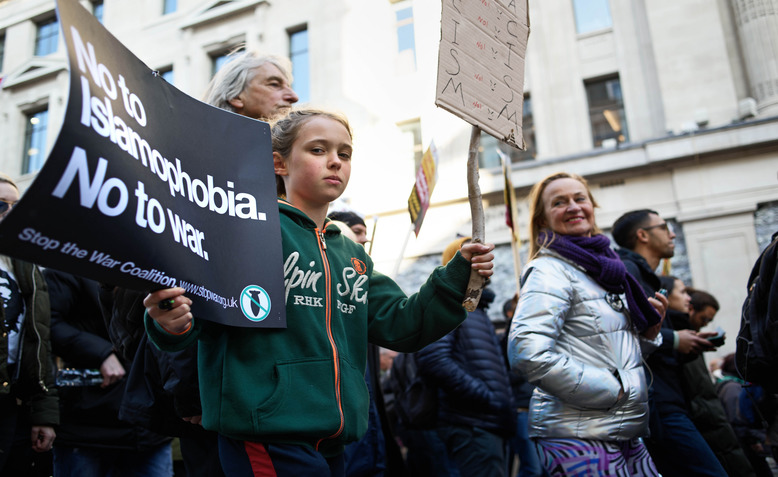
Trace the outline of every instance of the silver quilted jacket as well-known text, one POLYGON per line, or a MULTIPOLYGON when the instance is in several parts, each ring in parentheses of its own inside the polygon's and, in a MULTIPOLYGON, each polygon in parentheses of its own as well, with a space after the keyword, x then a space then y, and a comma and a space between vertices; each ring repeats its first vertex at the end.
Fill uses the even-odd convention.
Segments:
POLYGON ((585 273, 581 267, 544 248, 538 258, 526 265, 519 303, 510 329, 508 353, 512 367, 521 370, 536 387, 530 403, 530 437, 572 437, 599 440, 626 440, 648 434, 648 388, 641 361, 642 355, 654 350, 661 342, 661 335, 652 341, 639 338, 629 319, 624 295, 620 297, 625 311, 619 312, 606 301, 606 291, 585 273), (616 400, 623 385, 624 393, 621 399, 616 400))

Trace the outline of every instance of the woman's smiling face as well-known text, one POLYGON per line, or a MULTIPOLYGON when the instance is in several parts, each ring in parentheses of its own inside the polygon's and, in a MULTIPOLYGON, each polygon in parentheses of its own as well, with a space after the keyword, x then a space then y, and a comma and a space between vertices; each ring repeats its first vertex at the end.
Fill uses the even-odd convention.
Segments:
POLYGON ((584 184, 573 178, 561 178, 553 181, 543 191, 542 198, 545 220, 545 226, 560 235, 581 236, 591 236, 594 226, 594 208, 587 189, 584 184))

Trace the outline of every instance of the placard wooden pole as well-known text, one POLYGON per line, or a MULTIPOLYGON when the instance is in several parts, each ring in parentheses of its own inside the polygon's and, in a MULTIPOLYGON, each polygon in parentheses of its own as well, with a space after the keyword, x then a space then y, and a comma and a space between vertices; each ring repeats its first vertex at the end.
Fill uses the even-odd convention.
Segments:
MULTIPOLYGON (((472 126, 467 166, 468 196, 471 210, 472 230, 472 242, 479 243, 484 243, 484 215, 481 194, 479 184, 479 172, 478 157, 481 129, 477 126, 472 126)), ((470 278, 463 303, 463 306, 469 313, 475 310, 480 300, 481 292, 485 285, 485 279, 474 270, 471 270, 470 278)))

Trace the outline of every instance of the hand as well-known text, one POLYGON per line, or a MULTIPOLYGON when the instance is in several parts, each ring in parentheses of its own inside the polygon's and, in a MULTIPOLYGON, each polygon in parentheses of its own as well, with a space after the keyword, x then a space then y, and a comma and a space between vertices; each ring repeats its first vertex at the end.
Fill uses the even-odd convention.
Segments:
POLYGON ((460 248, 460 252, 463 257, 471 263, 472 269, 477 270, 479 274, 484 277, 490 277, 493 273, 493 265, 494 255, 491 253, 494 248, 494 244, 488 244, 474 243, 470 242, 465 244, 460 248))
POLYGON ((649 340, 654 340, 658 335, 661 329, 662 321, 664 320, 660 320, 660 322, 655 325, 648 328, 644 330, 641 334, 643 337, 649 340))
POLYGON ((715 345, 706 339, 717 335, 718 333, 714 331, 707 331, 705 332, 699 332, 698 331, 697 336, 706 340, 708 344, 708 348, 703 350, 704 351, 708 351, 717 349, 715 345))
POLYGON ((678 351, 684 354, 698 354, 703 351, 713 348, 712 344, 707 340, 702 337, 698 336, 697 332, 687 329, 677 331, 679 339, 678 351))
POLYGON ((56 435, 54 430, 52 427, 44 426, 33 426, 31 432, 31 439, 32 449, 36 452, 45 452, 51 450, 56 435))
POLYGON ((124 368, 114 353, 111 353, 104 361, 101 366, 100 371, 103 378, 103 382, 100 387, 104 388, 107 387, 123 378, 126 373, 124 368))
POLYGON ((665 318, 669 302, 667 297, 660 293, 656 292, 654 297, 648 297, 649 302, 655 309, 661 318, 665 318))
POLYGON ((182 418, 183 420, 195 425, 201 425, 202 417, 201 415, 196 415, 198 416, 184 417, 182 418))
POLYGON ((191 308, 192 301, 187 297, 183 295, 185 291, 183 288, 178 287, 174 288, 163 289, 150 293, 144 300, 144 305, 149 316, 153 319, 165 329, 172 333, 183 333, 190 327, 193 319, 191 308), (160 303, 170 301, 169 309, 160 308, 160 303))

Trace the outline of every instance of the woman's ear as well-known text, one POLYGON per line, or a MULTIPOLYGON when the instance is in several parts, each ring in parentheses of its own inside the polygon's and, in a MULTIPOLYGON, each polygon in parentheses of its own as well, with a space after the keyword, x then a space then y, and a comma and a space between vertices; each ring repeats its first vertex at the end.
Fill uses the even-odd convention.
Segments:
POLYGON ((273 154, 274 171, 276 175, 280 176, 284 176, 288 175, 288 172, 285 161, 279 152, 274 151, 273 154))

